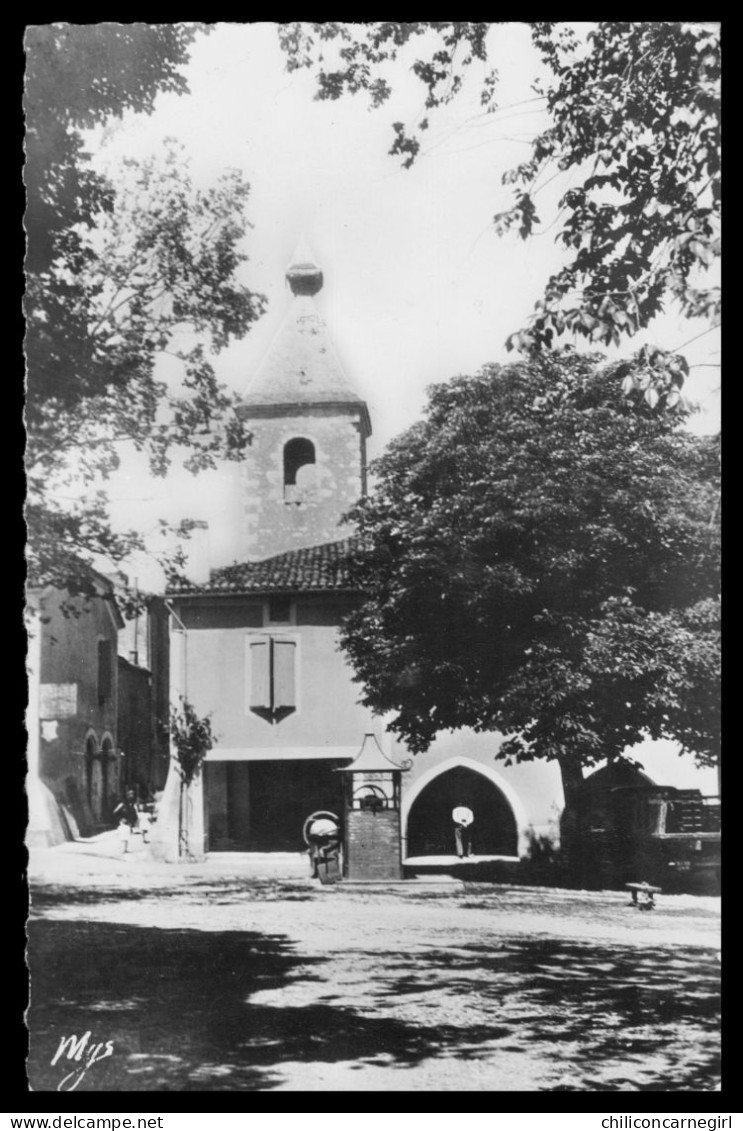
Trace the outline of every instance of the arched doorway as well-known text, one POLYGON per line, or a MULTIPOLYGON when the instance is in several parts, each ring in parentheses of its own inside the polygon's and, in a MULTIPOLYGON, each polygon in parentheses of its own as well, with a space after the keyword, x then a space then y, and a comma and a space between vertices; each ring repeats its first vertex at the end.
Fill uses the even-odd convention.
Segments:
POLYGON ((457 765, 441 773, 428 782, 412 803, 407 822, 407 857, 453 855, 455 851, 454 828, 451 813, 456 806, 462 804, 471 809, 474 816, 472 828, 472 851, 475 856, 518 856, 518 833, 516 820, 512 808, 504 794, 486 775, 466 766, 457 765))
POLYGON ((102 820, 110 820, 112 807, 118 791, 118 767, 116 763, 114 746, 111 737, 107 735, 102 739, 101 754, 103 781, 102 820))

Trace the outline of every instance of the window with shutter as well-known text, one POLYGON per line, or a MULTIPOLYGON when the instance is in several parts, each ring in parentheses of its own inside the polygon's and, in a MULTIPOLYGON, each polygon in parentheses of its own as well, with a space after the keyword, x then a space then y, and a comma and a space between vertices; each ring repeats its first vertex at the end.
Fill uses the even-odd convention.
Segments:
POLYGON ((249 639, 250 673, 249 704, 251 709, 262 709, 271 710, 271 666, 270 659, 271 641, 269 637, 255 637, 249 639))
POLYGON ((297 639, 289 636, 272 636, 267 634, 250 636, 246 640, 247 678, 247 709, 276 722, 289 713, 297 709, 297 639))
POLYGON ((295 698, 295 666, 296 640, 276 636, 272 641, 273 655, 273 710, 279 710, 289 708, 294 709, 296 705, 295 698))

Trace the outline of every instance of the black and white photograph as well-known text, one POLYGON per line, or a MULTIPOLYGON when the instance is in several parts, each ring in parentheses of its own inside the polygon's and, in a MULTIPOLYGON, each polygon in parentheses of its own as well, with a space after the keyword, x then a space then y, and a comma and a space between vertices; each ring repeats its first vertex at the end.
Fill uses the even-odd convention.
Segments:
POLYGON ((669 1105, 720 1092, 721 861, 720 664, 720 24, 704 22, 46 23, 24 31, 26 724, 28 1045, 26 1093, 141 1092, 673 1093, 669 1105))

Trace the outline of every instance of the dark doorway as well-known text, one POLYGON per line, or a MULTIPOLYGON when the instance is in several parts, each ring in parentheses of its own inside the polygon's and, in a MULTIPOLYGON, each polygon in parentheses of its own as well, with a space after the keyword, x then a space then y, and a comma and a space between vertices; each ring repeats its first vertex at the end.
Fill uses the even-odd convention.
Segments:
POLYGON ((485 775, 465 767, 456 767, 441 774, 426 786, 413 803, 408 820, 407 854, 411 857, 430 855, 453 855, 455 851, 454 828, 451 811, 460 804, 470 808, 474 817, 472 828, 472 851, 475 856, 494 855, 518 856, 518 838, 516 822, 509 803, 501 791, 485 775))
POLYGON ((253 762, 250 766, 251 788, 250 808, 251 828, 251 845, 254 851, 299 851, 305 847, 302 837, 302 828, 307 817, 316 810, 329 810, 341 815, 342 807, 342 779, 334 770, 347 762, 321 761, 253 762))
POLYGON ((237 850, 260 852, 283 851, 299 852, 306 848, 301 834, 307 817, 317 810, 329 810, 342 816, 342 777, 333 771, 349 762, 336 760, 277 761, 207 763, 206 786, 210 851, 237 850))

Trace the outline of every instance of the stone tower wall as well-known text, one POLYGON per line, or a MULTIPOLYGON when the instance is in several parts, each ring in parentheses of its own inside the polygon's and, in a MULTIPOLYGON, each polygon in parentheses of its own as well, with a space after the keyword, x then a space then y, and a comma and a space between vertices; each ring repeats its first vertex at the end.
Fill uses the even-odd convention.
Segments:
POLYGON ((365 443, 360 426, 359 414, 346 410, 313 406, 292 409, 282 413, 279 409, 248 422, 254 435, 242 468, 239 560, 258 560, 288 551, 340 539, 352 533, 349 526, 340 524, 341 517, 354 505, 365 491, 365 443), (314 484, 287 490, 284 478, 284 448, 293 439, 310 440, 315 450, 314 484))

